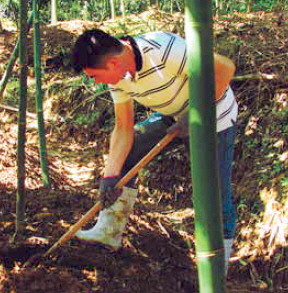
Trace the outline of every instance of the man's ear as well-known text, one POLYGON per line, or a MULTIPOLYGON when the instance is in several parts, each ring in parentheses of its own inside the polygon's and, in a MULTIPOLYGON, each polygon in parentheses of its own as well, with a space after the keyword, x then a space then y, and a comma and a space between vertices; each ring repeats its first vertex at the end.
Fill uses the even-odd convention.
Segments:
POLYGON ((115 68, 119 68, 121 65, 119 59, 116 57, 110 56, 112 57, 109 57, 106 61, 106 65, 108 69, 110 69, 114 70, 115 68))

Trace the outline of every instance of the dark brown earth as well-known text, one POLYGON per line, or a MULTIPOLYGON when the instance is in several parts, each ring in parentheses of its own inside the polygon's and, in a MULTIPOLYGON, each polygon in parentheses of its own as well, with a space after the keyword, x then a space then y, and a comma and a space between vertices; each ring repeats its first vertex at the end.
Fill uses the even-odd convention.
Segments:
MULTIPOLYGON (((61 103, 56 101, 53 113, 58 120, 47 120, 46 127, 51 189, 42 187, 35 119, 29 117, 27 127, 26 164, 26 225, 23 240, 10 243, 15 231, 15 217, 17 174, 16 162, 17 132, 17 112, 6 108, 1 110, 0 139, 0 292, 35 293, 97 292, 102 293, 185 293, 198 292, 193 222, 194 216, 188 157, 181 144, 158 157, 140 173, 138 184, 139 196, 123 239, 123 248, 117 252, 113 252, 104 247, 80 242, 74 238, 56 250, 51 257, 29 266, 24 266, 30 257, 46 251, 98 200, 98 188, 107 152, 111 125, 107 125, 100 119, 87 127, 77 125, 72 122, 61 122, 58 113, 67 113, 76 100, 61 103)), ((278 15, 262 16, 258 13, 245 20, 242 14, 220 23, 217 27, 218 50, 233 58, 237 66, 237 77, 231 84, 238 97, 240 110, 239 127, 235 147, 235 159, 233 183, 234 199, 238 211, 237 234, 231 259, 226 292, 288 292, 286 236, 287 215, 286 206, 287 190, 278 184, 287 174, 287 134, 284 127, 288 119, 283 108, 286 104, 275 99, 278 91, 287 88, 285 70, 288 50, 280 45, 287 40, 286 25, 272 22, 278 15), (285 156, 277 170, 273 168, 277 156, 285 156), (262 73, 276 75, 267 81, 262 73)), ((71 45, 71 37, 95 24, 80 22, 62 23, 57 27, 43 29, 49 37, 42 41, 47 43, 43 54, 54 55, 56 50, 51 44, 59 43, 65 46, 71 45)), ((5 30, 0 36, 0 63, 3 68, 9 57, 16 34, 5 30)), ((56 83, 67 77, 68 73, 54 72, 43 75, 44 87, 51 80, 56 83)), ((108 103, 100 99, 95 105, 110 119, 114 118, 108 103)), ((171 16, 161 14, 162 20, 167 16, 167 22, 171 23, 171 16)), ((29 110, 33 113, 33 101, 29 101, 29 110)), ((147 114, 139 111, 139 117, 147 114)), ((33 73, 29 78, 33 81, 33 73)), ((87 227, 93 225, 93 220, 87 227)))

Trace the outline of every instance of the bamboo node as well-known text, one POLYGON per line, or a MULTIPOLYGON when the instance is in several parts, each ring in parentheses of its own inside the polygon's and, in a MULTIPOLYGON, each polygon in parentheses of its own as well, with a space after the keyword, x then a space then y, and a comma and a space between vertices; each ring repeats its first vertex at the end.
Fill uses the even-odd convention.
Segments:
POLYGON ((224 255, 224 247, 219 249, 218 249, 205 252, 198 252, 196 258, 202 258, 213 257, 217 256, 221 254, 224 255))

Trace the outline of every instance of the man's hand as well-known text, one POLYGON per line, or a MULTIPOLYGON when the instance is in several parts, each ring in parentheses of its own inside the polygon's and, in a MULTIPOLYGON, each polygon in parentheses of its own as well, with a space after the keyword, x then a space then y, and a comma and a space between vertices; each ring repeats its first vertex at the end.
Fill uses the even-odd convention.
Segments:
POLYGON ((121 179, 117 176, 118 177, 105 177, 101 179, 100 186, 99 191, 100 189, 100 197, 101 205, 102 205, 101 209, 105 209, 108 208, 115 203, 115 202, 122 193, 122 189, 120 188, 116 188, 116 184, 121 179))
POLYGON ((172 133, 177 130, 179 131, 178 137, 184 138, 185 137, 189 136, 189 129, 188 112, 185 112, 179 119, 179 120, 167 129, 167 133, 172 133))

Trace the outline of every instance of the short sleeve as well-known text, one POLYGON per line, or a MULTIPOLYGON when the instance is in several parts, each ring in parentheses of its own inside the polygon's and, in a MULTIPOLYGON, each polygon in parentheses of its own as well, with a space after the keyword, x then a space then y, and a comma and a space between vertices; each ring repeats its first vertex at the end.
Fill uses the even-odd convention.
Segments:
POLYGON ((110 88, 110 90, 111 96, 115 104, 116 103, 121 103, 126 102, 132 98, 127 94, 127 92, 121 89, 117 88, 110 88))

